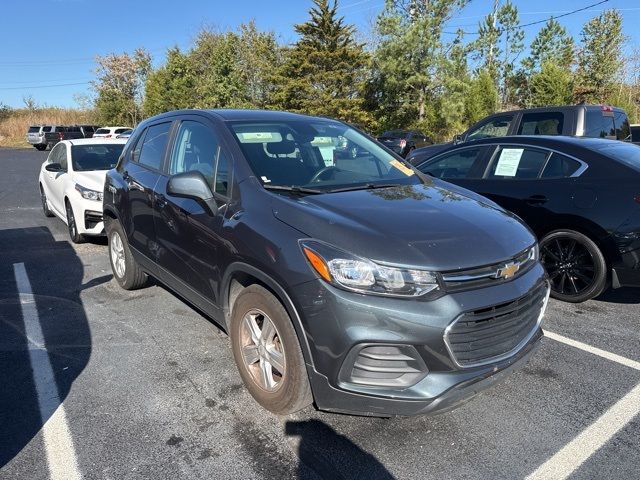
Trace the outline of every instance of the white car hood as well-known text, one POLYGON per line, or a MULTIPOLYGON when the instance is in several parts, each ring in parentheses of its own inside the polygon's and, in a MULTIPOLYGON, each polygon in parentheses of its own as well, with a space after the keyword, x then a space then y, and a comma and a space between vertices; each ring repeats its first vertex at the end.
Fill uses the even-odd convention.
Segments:
POLYGON ((86 188, 97 191, 102 192, 104 188, 105 179, 107 171, 105 170, 99 170, 101 171, 96 171, 74 172, 72 177, 74 182, 86 188))

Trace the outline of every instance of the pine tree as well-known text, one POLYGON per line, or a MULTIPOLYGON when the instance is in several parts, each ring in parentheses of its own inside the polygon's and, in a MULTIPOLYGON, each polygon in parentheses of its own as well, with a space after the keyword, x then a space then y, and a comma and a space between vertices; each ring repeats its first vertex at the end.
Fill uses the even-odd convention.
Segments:
POLYGON ((195 89, 196 80, 189 56, 181 52, 179 48, 175 47, 168 50, 166 63, 148 76, 145 89, 144 112, 148 117, 163 112, 179 109, 193 108, 196 104, 195 89))
POLYGON ((573 94, 573 77, 571 72, 563 66, 559 66, 550 60, 545 60, 539 72, 535 73, 531 78, 530 82, 531 98, 531 107, 538 107, 558 105, 565 105, 572 102, 573 94))
POLYGON ((581 34, 581 45, 578 57, 577 82, 576 95, 579 99, 591 102, 604 102, 612 93, 614 86, 618 82, 623 63, 622 46, 624 39, 622 32, 622 16, 617 10, 609 10, 604 12, 599 16, 592 19, 583 27, 581 34))
POLYGON ((558 66, 566 69, 570 69, 574 60, 575 43, 573 39, 567 32, 566 28, 561 25, 557 20, 551 18, 540 30, 532 42, 530 48, 530 54, 522 63, 526 71, 531 72, 535 72, 539 71, 545 61, 552 61, 558 66))
POLYGON ((286 110, 315 115, 321 115, 333 117, 356 123, 369 124, 371 120, 364 108, 364 100, 363 96, 369 59, 362 45, 356 42, 354 37, 355 27, 345 24, 344 18, 337 16, 337 0, 330 4, 328 0, 314 0, 314 6, 309 10, 310 19, 306 22, 295 26, 295 30, 300 36, 299 40, 284 53, 284 61, 277 73, 276 82, 280 85, 271 98, 273 106, 286 110))

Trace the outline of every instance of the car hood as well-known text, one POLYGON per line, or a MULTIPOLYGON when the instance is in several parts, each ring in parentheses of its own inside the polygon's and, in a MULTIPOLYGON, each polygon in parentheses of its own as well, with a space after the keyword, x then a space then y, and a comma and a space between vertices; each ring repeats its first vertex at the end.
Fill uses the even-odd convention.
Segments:
POLYGON ((474 193, 434 180, 430 185, 412 185, 297 197, 273 193, 272 209, 276 218, 311 238, 321 240, 353 253, 376 261, 417 266, 441 271, 470 268, 505 261, 535 243, 534 235, 514 216, 474 193))
POLYGON ((105 170, 101 170, 97 171, 74 172, 72 177, 74 182, 79 184, 84 187, 89 189, 102 192, 104 188, 105 179, 107 171, 105 170))

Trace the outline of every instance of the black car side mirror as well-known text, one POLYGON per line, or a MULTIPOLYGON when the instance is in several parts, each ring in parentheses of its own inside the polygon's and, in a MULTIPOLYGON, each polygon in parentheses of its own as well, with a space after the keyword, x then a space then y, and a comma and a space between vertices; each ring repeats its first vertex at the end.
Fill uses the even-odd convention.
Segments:
POLYGON ((198 171, 190 171, 177 174, 169 178, 167 186, 167 194, 172 196, 192 199, 198 202, 212 214, 217 214, 217 205, 212 191, 208 183, 202 173, 198 171))
POLYGON ((52 172, 57 173, 62 171, 62 167, 60 163, 50 163, 45 166, 45 170, 49 172, 52 172))
POLYGON ((463 135, 461 134, 455 134, 453 138, 452 143, 455 145, 463 142, 463 135))

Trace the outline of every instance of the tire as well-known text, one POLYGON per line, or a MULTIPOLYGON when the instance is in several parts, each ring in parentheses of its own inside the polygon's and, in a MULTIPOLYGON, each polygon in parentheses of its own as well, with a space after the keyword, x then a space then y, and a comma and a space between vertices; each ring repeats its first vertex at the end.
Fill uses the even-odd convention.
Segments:
POLYGON ((46 195, 42 186, 41 184, 40 186, 40 190, 41 200, 43 211, 45 217, 54 217, 54 216, 53 212, 49 209, 48 202, 46 195))
POLYGON ((299 411, 312 403, 312 396, 303 356, 295 330, 289 316, 281 303, 266 289, 258 285, 251 285, 243 290, 238 296, 233 308, 229 330, 234 358, 240 374, 249 392, 262 407, 276 414, 286 415, 299 411))
POLYGON ((147 275, 139 266, 133 257, 123 230, 120 224, 117 220, 112 220, 107 225, 107 231, 109 254, 110 262, 114 276, 120 287, 126 290, 134 290, 143 287, 147 281, 147 275))
POLYGON ((38 151, 42 151, 46 150, 47 146, 48 145, 44 145, 38 144, 40 145, 34 145, 35 147, 38 151))
POLYGON ((574 303, 580 303, 598 296, 608 287, 608 273, 606 259, 596 244, 589 238, 582 233, 570 230, 557 230, 549 233, 540 241, 540 255, 541 261, 549 277, 551 285, 551 296, 559 300, 574 303))
POLYGON ((76 220, 70 202, 66 199, 65 204, 68 230, 71 241, 76 244, 84 243, 85 239, 84 235, 80 234, 78 231, 76 220))

